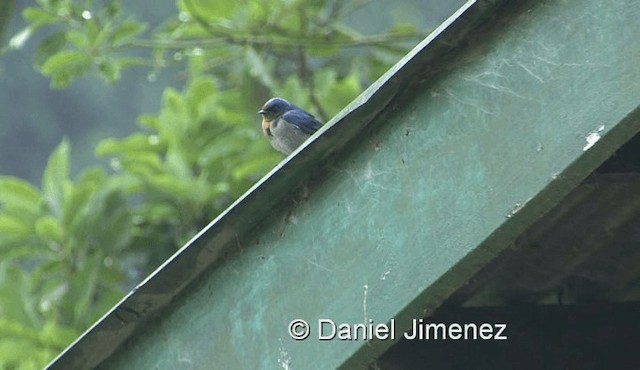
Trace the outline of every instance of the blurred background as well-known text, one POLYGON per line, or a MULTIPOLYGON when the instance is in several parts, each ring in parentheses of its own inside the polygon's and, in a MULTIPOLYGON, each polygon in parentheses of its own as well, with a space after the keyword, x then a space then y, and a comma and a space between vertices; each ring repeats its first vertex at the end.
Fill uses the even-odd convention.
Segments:
POLYGON ((460 6, 464 1, 386 0, 249 0, 230 2, 211 0, 179 0, 175 2, 131 2, 116 0, 4 0, 0 5, 0 307, 0 369, 40 369, 101 316, 125 294, 283 158, 260 135, 258 109, 270 96, 282 96, 311 112, 326 123, 460 6))

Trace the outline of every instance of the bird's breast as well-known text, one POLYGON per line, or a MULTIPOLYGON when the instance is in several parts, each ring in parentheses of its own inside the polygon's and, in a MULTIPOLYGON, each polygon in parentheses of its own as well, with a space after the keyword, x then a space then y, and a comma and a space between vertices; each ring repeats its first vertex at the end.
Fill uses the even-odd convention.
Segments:
POLYGON ((271 125, 272 122, 270 122, 263 118, 262 121, 262 130, 264 135, 268 137, 271 136, 272 136, 271 125))
POLYGON ((288 122, 281 118, 269 122, 268 132, 271 134, 268 137, 273 147, 277 150, 288 155, 304 142, 310 135, 305 133, 298 127, 288 122))

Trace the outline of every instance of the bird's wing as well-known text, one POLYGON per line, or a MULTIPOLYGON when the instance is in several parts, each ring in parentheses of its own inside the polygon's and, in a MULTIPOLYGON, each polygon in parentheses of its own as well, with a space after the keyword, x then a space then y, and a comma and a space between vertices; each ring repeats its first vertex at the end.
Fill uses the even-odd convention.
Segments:
POLYGON ((317 131, 322 125, 321 123, 308 113, 300 109, 295 109, 287 112, 283 114, 282 119, 291 124, 301 129, 305 133, 310 135, 317 131))

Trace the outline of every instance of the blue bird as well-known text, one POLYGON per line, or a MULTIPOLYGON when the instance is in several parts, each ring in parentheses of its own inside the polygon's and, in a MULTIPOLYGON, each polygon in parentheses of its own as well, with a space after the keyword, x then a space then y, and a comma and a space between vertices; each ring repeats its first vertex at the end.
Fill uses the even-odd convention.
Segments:
POLYGON ((297 148, 322 126, 322 125, 313 115, 290 103, 286 100, 278 97, 274 97, 266 102, 258 112, 262 117, 262 130, 264 135, 269 139, 272 146, 281 153, 288 155, 297 148))

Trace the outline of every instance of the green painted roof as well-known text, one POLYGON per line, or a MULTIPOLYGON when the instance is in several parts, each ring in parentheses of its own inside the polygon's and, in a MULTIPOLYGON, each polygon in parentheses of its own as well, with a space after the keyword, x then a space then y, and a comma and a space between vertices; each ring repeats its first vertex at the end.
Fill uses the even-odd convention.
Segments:
POLYGON ((639 129, 640 56, 640 3, 632 0, 605 3, 595 0, 574 2, 501 1, 469 1, 310 140, 282 162, 118 304, 51 364, 50 369, 101 368, 250 368, 356 368, 365 366, 388 348, 392 341, 294 341, 286 331, 291 320, 304 319, 312 323, 324 318, 347 323, 396 323, 398 330, 407 330, 411 319, 428 315, 450 298, 462 304, 480 295, 490 279, 474 286, 475 277, 492 276, 485 269, 557 205, 639 129))

